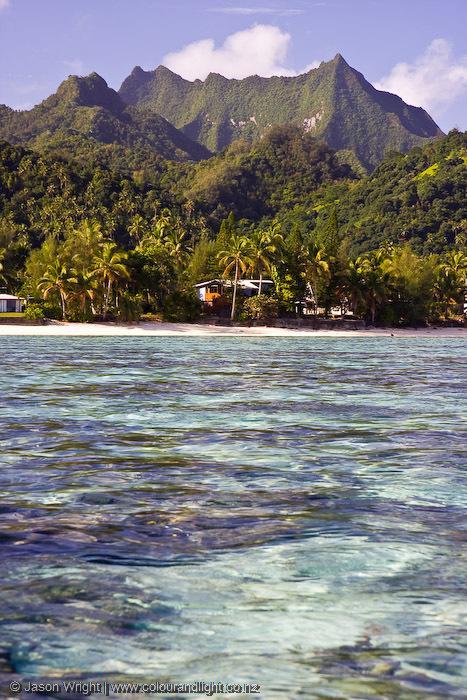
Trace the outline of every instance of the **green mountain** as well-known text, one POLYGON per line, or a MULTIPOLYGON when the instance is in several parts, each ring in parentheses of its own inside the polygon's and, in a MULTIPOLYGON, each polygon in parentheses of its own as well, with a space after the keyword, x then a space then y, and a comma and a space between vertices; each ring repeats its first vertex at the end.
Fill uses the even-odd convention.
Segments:
POLYGON ((93 73, 86 77, 71 76, 60 85, 57 92, 29 111, 15 111, 5 106, 0 106, 0 137, 12 144, 24 144, 38 150, 51 151, 86 149, 102 144, 120 146, 119 157, 129 156, 120 149, 135 151, 139 154, 135 164, 151 160, 156 156, 171 160, 199 160, 210 156, 210 152, 205 147, 193 141, 158 114, 128 107, 114 90, 110 88, 102 77, 93 73))
POLYGON ((387 150, 405 151, 443 134, 424 109, 407 105, 399 96, 377 90, 338 54, 332 61, 324 62, 317 68, 297 77, 276 77, 264 78, 253 76, 241 80, 227 79, 220 75, 212 73, 203 81, 188 82, 162 65, 148 73, 137 66, 120 87, 119 94, 125 103, 160 114, 191 138, 203 144, 212 151, 220 151, 238 137, 252 140, 261 136, 270 126, 280 124, 297 125, 338 151, 352 152, 366 169, 371 170, 378 165, 387 150))

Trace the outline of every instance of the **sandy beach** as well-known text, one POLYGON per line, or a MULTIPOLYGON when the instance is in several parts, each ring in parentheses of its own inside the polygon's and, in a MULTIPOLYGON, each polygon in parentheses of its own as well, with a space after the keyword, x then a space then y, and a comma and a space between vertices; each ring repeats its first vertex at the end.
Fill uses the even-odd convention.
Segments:
POLYGON ((72 336, 87 337, 96 336, 123 337, 178 336, 221 336, 262 337, 305 337, 309 336, 336 337, 396 337, 400 338, 409 337, 440 337, 467 338, 467 328, 450 328, 392 329, 372 328, 364 330, 331 330, 293 329, 270 327, 217 326, 202 324, 177 323, 103 324, 69 323, 56 321, 43 325, 0 325, 0 336, 72 336))

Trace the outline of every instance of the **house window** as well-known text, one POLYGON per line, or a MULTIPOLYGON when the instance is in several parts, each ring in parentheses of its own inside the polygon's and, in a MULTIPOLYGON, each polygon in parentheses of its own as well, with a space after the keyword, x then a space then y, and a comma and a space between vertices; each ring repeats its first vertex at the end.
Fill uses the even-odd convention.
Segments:
POLYGON ((219 293, 219 286, 217 285, 211 285, 210 290, 211 293, 219 293))

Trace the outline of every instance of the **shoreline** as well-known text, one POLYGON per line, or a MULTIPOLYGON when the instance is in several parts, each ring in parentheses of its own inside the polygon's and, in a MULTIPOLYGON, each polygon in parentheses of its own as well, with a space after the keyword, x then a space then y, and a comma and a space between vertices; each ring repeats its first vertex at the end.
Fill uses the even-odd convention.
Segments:
POLYGON ((8 324, 0 325, 0 337, 10 336, 49 337, 154 337, 158 336, 189 337, 319 337, 394 337, 398 338, 411 337, 442 337, 467 338, 467 327, 444 328, 437 327, 416 329, 412 328, 403 329, 375 328, 354 330, 310 329, 297 329, 262 326, 247 327, 243 326, 219 326, 203 324, 177 323, 147 323, 131 324, 103 323, 87 324, 55 321, 45 325, 22 325, 8 324))

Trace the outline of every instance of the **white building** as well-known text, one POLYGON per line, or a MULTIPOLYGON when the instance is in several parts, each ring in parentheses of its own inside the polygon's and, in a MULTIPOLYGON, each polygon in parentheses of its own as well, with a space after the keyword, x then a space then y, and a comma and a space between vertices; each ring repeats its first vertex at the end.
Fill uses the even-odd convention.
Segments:
POLYGON ((0 313, 22 313, 23 300, 16 296, 2 293, 0 293, 0 313))

